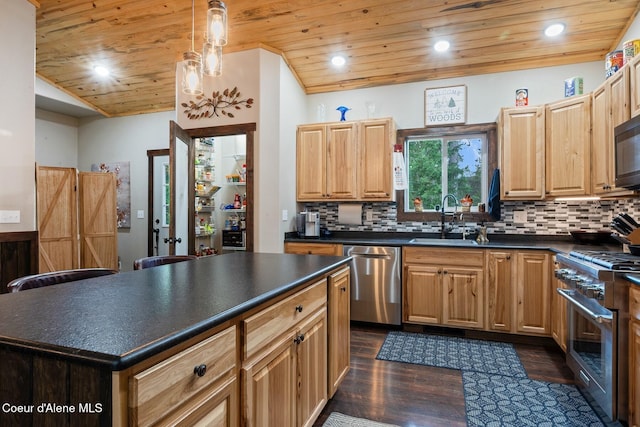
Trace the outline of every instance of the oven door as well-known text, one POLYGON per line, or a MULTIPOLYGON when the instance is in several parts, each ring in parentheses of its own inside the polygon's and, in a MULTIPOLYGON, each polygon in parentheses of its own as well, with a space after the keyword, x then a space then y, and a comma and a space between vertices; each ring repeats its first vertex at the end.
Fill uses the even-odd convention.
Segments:
POLYGON ((572 289, 557 289, 559 293, 568 300, 567 312, 568 320, 568 340, 567 363, 579 380, 578 384, 612 420, 616 419, 617 366, 616 343, 616 313, 609 310, 599 304, 597 300, 585 296, 572 289))

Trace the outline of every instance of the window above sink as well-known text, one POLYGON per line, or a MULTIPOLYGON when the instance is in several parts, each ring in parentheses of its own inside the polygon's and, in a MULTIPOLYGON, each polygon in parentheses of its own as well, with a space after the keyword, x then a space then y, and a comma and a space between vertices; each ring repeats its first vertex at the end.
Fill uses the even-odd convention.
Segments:
MULTIPOLYGON (((463 220, 476 222, 493 221, 486 212, 477 212, 477 203, 486 203, 490 175, 497 166, 497 132, 495 123, 397 130, 397 145, 403 148, 408 178, 409 189, 396 192, 398 222, 409 221, 423 222, 440 220, 440 213, 434 209, 444 194, 453 193, 459 199, 471 192, 474 199, 474 205, 471 212, 463 212, 463 220), (423 198, 423 212, 415 211, 413 200, 417 197, 423 198), (464 181, 476 181, 472 186, 464 181), (479 152, 471 147, 480 147, 479 152)), ((447 213, 455 211, 452 202, 446 208, 447 213)), ((461 213, 459 204, 456 212, 461 213)))

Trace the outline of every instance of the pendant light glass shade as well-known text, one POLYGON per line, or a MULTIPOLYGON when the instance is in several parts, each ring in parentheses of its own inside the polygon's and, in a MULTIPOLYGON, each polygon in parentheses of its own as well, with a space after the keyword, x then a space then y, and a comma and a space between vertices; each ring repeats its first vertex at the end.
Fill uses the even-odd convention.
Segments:
POLYGON ((223 46, 227 44, 227 35, 228 31, 227 22, 227 10, 225 4, 219 0, 208 0, 207 23, 207 39, 215 46, 223 46))
POLYGON ((203 55, 203 74, 209 76, 220 76, 222 69, 222 46, 215 46, 210 42, 204 42, 203 55))
POLYGON ((184 57, 182 64, 182 89, 185 94, 194 95, 200 95, 203 93, 202 68, 201 55, 194 51, 184 52, 183 59, 184 57))

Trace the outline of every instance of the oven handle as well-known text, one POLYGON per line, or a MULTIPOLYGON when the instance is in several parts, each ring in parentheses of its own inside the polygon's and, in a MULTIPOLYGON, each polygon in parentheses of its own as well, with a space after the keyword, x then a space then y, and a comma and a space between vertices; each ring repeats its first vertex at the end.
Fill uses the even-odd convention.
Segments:
POLYGON ((597 314, 590 310, 578 301, 572 295, 575 291, 567 289, 558 288, 557 291, 559 294, 579 309, 585 314, 589 316, 591 319, 600 324, 611 324, 613 320, 613 315, 607 315, 597 314))

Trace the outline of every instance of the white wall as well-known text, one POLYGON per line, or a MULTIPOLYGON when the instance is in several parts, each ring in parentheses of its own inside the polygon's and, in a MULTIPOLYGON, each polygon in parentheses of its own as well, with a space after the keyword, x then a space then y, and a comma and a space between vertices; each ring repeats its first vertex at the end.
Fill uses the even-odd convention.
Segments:
POLYGON ((43 110, 36 109, 35 134, 35 159, 39 166, 68 167, 77 168, 78 162, 78 132, 79 120, 72 117, 43 110))
MULTIPOLYGON (((280 124, 280 178, 278 184, 281 210, 286 210, 288 219, 284 221, 280 215, 280 236, 287 232, 296 230, 296 215, 297 210, 296 195, 296 139, 297 125, 306 122, 306 95, 286 64, 281 59, 280 64, 281 69, 280 108, 279 120, 280 124)), ((282 239, 279 239, 280 248, 284 249, 282 239)))
POLYGON ((147 217, 148 175, 147 150, 169 148, 169 121, 175 119, 175 112, 165 112, 114 118, 100 118, 82 119, 78 133, 78 170, 83 171, 90 171, 93 163, 130 161, 131 214, 131 229, 118 229, 118 252, 122 265, 122 270, 131 270, 134 259, 147 256, 147 217), (145 211, 144 219, 135 218, 138 210, 145 211))
POLYGON ((0 232, 29 231, 36 230, 35 191, 34 169, 35 165, 35 96, 34 86, 35 74, 35 7, 25 0, 0 0, 0 55, 3 59, 0 83, 0 149, 2 155, 0 159, 0 182, 3 183, 0 192, 0 210, 12 210, 20 212, 20 223, 0 224, 0 232))
POLYGON ((307 100, 307 123, 318 122, 317 107, 324 103, 326 110, 326 121, 338 121, 341 115, 336 109, 340 104, 352 109, 346 113, 347 120, 367 119, 366 103, 374 103, 376 110, 375 117, 393 117, 399 129, 419 128, 424 127, 424 89, 463 84, 467 86, 467 124, 494 122, 501 107, 515 106, 515 92, 517 88, 529 88, 529 105, 538 105, 562 99, 564 95, 564 80, 571 77, 580 76, 584 78, 584 93, 590 92, 605 80, 604 58, 603 61, 519 71, 498 73, 404 84, 356 90, 308 95, 307 100))

